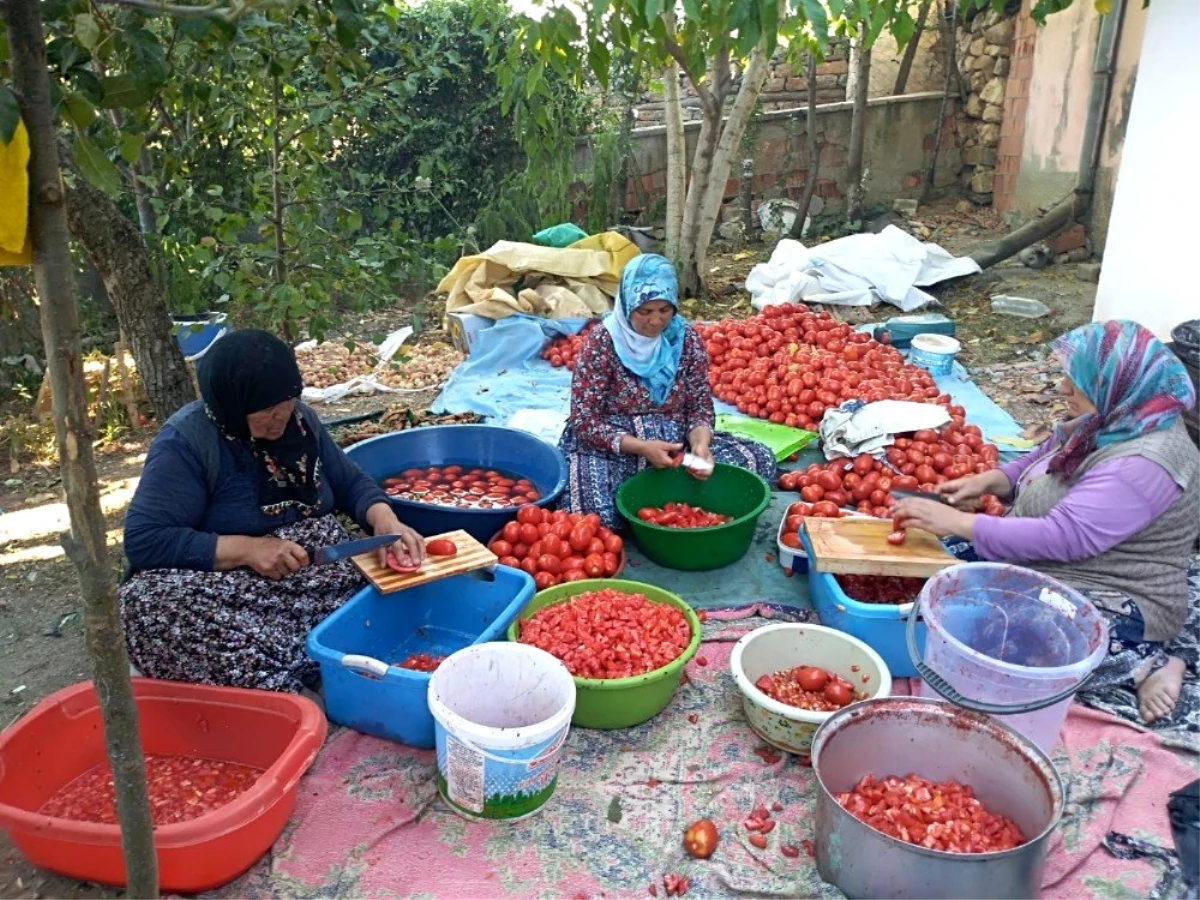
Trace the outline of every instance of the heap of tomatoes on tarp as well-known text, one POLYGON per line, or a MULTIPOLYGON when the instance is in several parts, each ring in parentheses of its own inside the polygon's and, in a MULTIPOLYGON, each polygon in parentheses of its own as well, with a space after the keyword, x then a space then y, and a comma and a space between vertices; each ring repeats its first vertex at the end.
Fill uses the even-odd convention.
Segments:
MULTIPOLYGON (((807 507, 793 505, 788 515, 837 517, 831 509, 849 507, 863 514, 883 518, 889 517, 895 502, 892 490, 933 492, 944 482, 991 470, 998 464, 999 452, 997 446, 984 442, 978 426, 964 424, 962 414, 955 413, 950 424, 939 431, 923 430, 897 438, 885 453, 886 464, 865 453, 853 458, 839 458, 823 464, 815 463, 802 472, 787 472, 780 476, 778 484, 782 490, 797 490, 807 507)), ((987 494, 981 497, 983 514, 1002 515, 1005 507, 996 495, 987 494)))
POLYGON ((596 514, 572 514, 561 510, 553 512, 531 505, 520 508, 515 521, 508 522, 488 545, 500 564, 524 570, 534 578, 537 589, 541 590, 558 584, 592 578, 606 578, 615 576, 621 568, 624 545, 621 538, 603 525, 596 514))
POLYGON ((578 334, 561 336, 549 342, 540 355, 553 366, 557 368, 564 367, 572 371, 586 335, 598 324, 597 320, 590 320, 578 334))
POLYGON ((722 401, 736 406, 742 414, 794 427, 815 431, 826 411, 854 398, 872 402, 888 399, 934 402, 950 407, 952 399, 938 389, 930 372, 907 363, 897 350, 833 318, 827 311, 814 312, 806 304, 784 304, 765 308, 761 315, 741 320, 726 319, 696 328, 705 345, 710 362, 709 379, 712 392, 722 401))

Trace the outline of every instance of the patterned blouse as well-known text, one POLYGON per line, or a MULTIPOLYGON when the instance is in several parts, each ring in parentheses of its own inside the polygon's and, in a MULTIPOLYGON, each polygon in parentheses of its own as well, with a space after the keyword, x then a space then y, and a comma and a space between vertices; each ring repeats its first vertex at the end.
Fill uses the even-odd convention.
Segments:
POLYGON ((632 417, 662 415, 682 423, 684 435, 697 426, 714 427, 715 418, 711 390, 708 380, 709 362, 700 338, 691 325, 687 325, 676 381, 665 402, 660 407, 654 404, 647 389, 636 376, 623 365, 616 353, 611 336, 605 327, 594 327, 587 335, 577 358, 572 382, 570 415, 566 429, 573 433, 578 449, 586 451, 619 453, 621 437, 629 432, 628 422, 632 417))

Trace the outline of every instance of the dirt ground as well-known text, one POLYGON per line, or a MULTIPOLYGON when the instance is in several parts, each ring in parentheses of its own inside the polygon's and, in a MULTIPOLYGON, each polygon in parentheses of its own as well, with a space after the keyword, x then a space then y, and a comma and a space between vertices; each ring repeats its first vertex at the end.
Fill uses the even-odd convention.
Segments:
MULTIPOLYGON (((89 677, 78 588, 74 572, 57 541, 68 520, 55 469, 26 462, 0 485, 0 668, 0 727, 9 726, 48 693, 89 677)), ((955 320, 964 349, 960 359, 972 372, 978 384, 1035 437, 1063 410, 1054 390, 1058 379, 1047 349, 1048 340, 1091 319, 1096 285, 1081 279, 1080 266, 1067 264, 1035 272, 1012 261, 980 275, 932 289, 947 314, 955 320), (997 293, 1038 298, 1053 310, 1047 317, 1030 320, 992 313, 989 299, 997 293)), ((753 265, 769 258, 771 247, 759 243, 715 248, 708 271, 709 298, 684 303, 684 311, 690 318, 744 317, 752 312, 743 282, 753 265)), ((120 530, 124 512, 137 482, 151 434, 136 434, 99 448, 97 458, 113 573, 121 570, 120 530)), ((924 240, 934 240, 956 255, 967 253, 1005 233, 1001 224, 988 210, 966 211, 948 201, 923 208, 905 226, 924 240)), ((43 874, 29 866, 0 834, 0 897, 110 897, 118 893, 43 874)), ((357 317, 344 325, 341 336, 363 340, 408 319, 404 309, 357 317)), ((324 418, 334 420, 379 410, 396 398, 376 395, 350 398, 319 408, 324 418)), ((434 391, 404 395, 404 404, 421 409, 437 395, 434 391)), ((444 333, 419 335, 418 344, 445 342, 444 333)), ((898 310, 871 309, 874 319, 887 318, 898 310)))

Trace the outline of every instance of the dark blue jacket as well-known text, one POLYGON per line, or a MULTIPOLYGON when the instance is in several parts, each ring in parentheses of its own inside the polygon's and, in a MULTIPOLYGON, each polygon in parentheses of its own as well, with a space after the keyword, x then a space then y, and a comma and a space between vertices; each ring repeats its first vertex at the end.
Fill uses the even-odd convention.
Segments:
MULTIPOLYGON (((301 518, 299 511, 290 507, 278 516, 264 516, 258 505, 259 489, 262 476, 259 465, 246 445, 223 438, 205 412, 201 401, 195 401, 172 416, 159 432, 149 450, 143 472, 125 519, 124 549, 132 570, 172 568, 212 571, 218 535, 262 536, 301 518)), ((320 515, 336 510, 350 516, 364 528, 367 508, 388 499, 379 486, 355 465, 334 442, 313 411, 302 404, 298 408, 318 436, 322 473, 320 515)))

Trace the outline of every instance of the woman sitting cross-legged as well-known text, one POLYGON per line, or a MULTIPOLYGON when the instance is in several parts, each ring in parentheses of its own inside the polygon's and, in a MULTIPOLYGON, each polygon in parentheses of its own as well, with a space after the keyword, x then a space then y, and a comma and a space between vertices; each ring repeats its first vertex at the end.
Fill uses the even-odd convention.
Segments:
POLYGON ((307 632, 364 586, 363 578, 349 559, 316 567, 310 564, 314 550, 349 538, 334 514, 342 511, 370 533, 397 535, 390 551, 405 561, 423 561, 426 552, 420 535, 399 522, 382 490, 344 455, 312 410, 297 401, 304 385, 294 355, 286 344, 264 331, 233 331, 213 345, 199 365, 201 397, 170 418, 152 444, 125 522, 124 546, 131 572, 119 589, 121 612, 131 660, 142 674, 155 678, 296 692, 315 681, 316 665, 305 656, 307 632))
POLYGON ((1066 374, 1062 385, 1071 418, 1032 453, 997 470, 944 483, 937 489, 955 505, 909 498, 896 504, 895 515, 907 524, 942 536, 953 535, 970 539, 979 558, 1018 564, 1054 577, 1086 594, 1109 620, 1110 652, 1087 685, 1089 690, 1126 686, 1136 688, 1140 717, 1147 722, 1171 716, 1179 698, 1185 671, 1185 661, 1166 652, 1167 644, 1180 635, 1189 613, 1188 566, 1200 527, 1200 454, 1189 438, 1180 415, 1197 401, 1186 370, 1176 357, 1147 330, 1131 322, 1089 323, 1059 338, 1053 345, 1066 374), (967 512, 987 492, 1013 501, 1009 514, 999 519, 967 512))
POLYGON ((572 383, 570 416, 560 444, 569 461, 569 486, 563 502, 573 512, 596 512, 607 527, 619 527, 614 497, 620 485, 645 467, 664 468, 673 466, 678 453, 685 449, 709 463, 719 462, 746 468, 773 482, 778 470, 772 451, 762 444, 714 432, 714 406, 708 378, 708 357, 698 334, 678 314, 678 290, 675 269, 663 256, 650 254, 636 257, 624 268, 614 310, 586 336, 576 361, 572 383))

